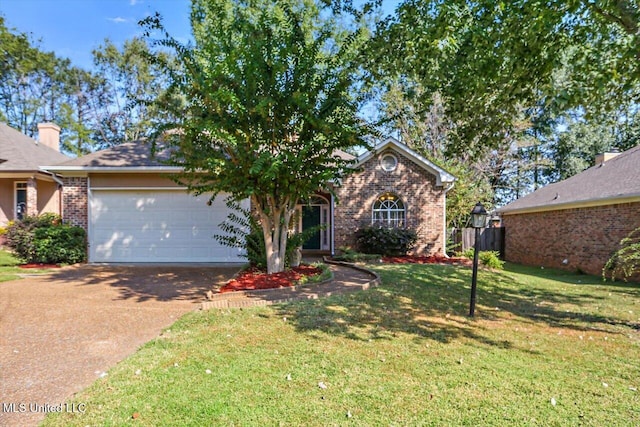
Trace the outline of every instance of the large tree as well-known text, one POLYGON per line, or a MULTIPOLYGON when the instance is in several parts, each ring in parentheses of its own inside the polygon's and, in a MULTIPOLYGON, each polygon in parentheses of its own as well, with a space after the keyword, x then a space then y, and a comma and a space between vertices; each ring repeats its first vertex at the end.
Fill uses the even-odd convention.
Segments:
POLYGON ((638 6, 635 0, 598 1, 588 0, 528 0, 506 1, 484 0, 406 0, 399 7, 396 16, 390 18, 377 35, 378 54, 374 56, 381 74, 396 72, 410 76, 423 86, 426 100, 437 92, 444 98, 448 118, 453 124, 450 134, 455 151, 483 155, 486 148, 498 148, 517 126, 521 111, 543 107, 556 113, 579 107, 587 110, 616 108, 617 100, 640 83, 640 32, 638 28, 638 6))
POLYGON ((98 148, 105 148, 125 142, 137 140, 148 136, 153 121, 159 120, 157 108, 151 101, 157 98, 165 99, 163 93, 168 84, 167 79, 168 73, 166 67, 173 67, 172 58, 160 52, 162 67, 156 62, 147 61, 150 51, 146 41, 141 38, 134 38, 126 41, 120 48, 107 39, 93 52, 95 71, 104 88, 98 98, 94 98, 94 112, 93 137, 98 148))
MULTIPOLYGON (((349 163, 336 154, 338 150, 346 150, 364 144, 363 136, 369 131, 357 115, 360 102, 354 91, 357 86, 359 48, 368 35, 358 21, 350 20, 351 30, 344 26, 345 19, 314 0, 194 0, 191 15, 194 43, 184 46, 164 32, 159 44, 172 50, 180 67, 172 71, 170 93, 174 99, 183 98, 183 105, 163 102, 167 115, 179 118, 159 126, 158 131, 175 130, 165 134, 164 142, 173 152, 172 164, 183 166, 185 173, 179 180, 187 184, 190 192, 214 196, 222 192, 236 199, 250 199, 263 231, 269 274, 285 269, 285 253, 291 220, 300 201, 331 182, 338 184, 341 177, 350 171, 349 163)), ((156 16, 143 21, 150 33, 164 29, 156 16)))
POLYGON ((4 18, 0 15, 0 52, 3 56, 0 60, 0 119, 28 135, 33 136, 37 133, 37 123, 46 120, 54 120, 57 116, 60 106, 60 99, 65 93, 64 79, 66 74, 72 68, 68 60, 56 57, 54 53, 41 51, 28 34, 22 33, 5 25, 4 18))

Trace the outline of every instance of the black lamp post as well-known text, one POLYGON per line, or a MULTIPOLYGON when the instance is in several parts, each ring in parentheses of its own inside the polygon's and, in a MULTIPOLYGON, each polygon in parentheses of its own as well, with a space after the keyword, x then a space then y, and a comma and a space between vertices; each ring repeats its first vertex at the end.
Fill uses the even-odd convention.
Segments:
POLYGON ((473 263, 472 283, 471 292, 470 307, 469 316, 473 318, 475 311, 476 293, 477 281, 478 259, 478 249, 480 237, 480 229, 485 227, 487 215, 487 211, 479 201, 473 209, 471 213, 471 218, 472 226, 475 230, 474 256, 473 263))

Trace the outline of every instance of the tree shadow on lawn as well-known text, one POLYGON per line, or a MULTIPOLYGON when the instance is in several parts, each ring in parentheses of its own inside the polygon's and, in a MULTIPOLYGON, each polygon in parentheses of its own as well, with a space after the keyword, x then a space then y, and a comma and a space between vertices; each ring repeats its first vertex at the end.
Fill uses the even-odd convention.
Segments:
POLYGON ((395 265, 376 268, 382 279, 383 286, 371 290, 314 301, 279 306, 279 314, 294 322, 299 331, 317 331, 358 340, 392 339, 398 333, 414 335, 417 340, 433 340, 444 343, 463 338, 473 340, 485 345, 503 348, 515 348, 510 340, 498 340, 491 338, 488 328, 495 329, 501 327, 494 322, 504 322, 515 316, 519 322, 540 323, 548 327, 565 328, 582 331, 593 330, 620 333, 620 328, 638 329, 638 325, 613 317, 590 312, 588 306, 604 298, 589 292, 577 294, 526 283, 520 277, 503 272, 480 271, 478 285, 476 319, 468 318, 471 275, 471 269, 451 266, 415 265, 395 265), (585 312, 579 309, 586 305, 585 312))
POLYGON ((640 284, 620 282, 605 282, 597 276, 574 273, 556 269, 542 269, 511 264, 506 264, 505 272, 499 273, 498 286, 488 288, 488 295, 500 308, 533 322, 544 322, 551 327, 568 328, 583 331, 620 332, 619 327, 640 330, 640 323, 594 312, 599 305, 610 303, 622 304, 628 301, 632 303, 640 297, 640 284), (530 278, 541 279, 532 285, 530 278), (517 277, 508 273, 516 273, 522 276, 517 277), (543 286, 545 280, 552 281, 543 286))
POLYGON ((583 273, 574 272, 552 268, 541 268, 510 263, 505 263, 505 271, 514 273, 523 274, 541 279, 553 280, 554 281, 583 287, 588 291, 583 294, 586 297, 593 296, 593 287, 601 287, 606 288, 608 292, 613 292, 637 298, 640 294, 640 283, 636 282, 613 281, 609 280, 605 282, 602 277, 583 273))
MULTIPOLYGON (((278 306, 278 315, 287 317, 287 321, 294 322, 299 331, 307 332, 318 331, 333 335, 337 335, 356 340, 385 340, 392 339, 399 334, 413 335, 416 340, 432 340, 443 343, 448 343, 461 338, 469 339, 485 345, 508 349, 514 347, 510 341, 492 339, 483 333, 486 327, 474 325, 474 321, 464 317, 468 310, 468 295, 463 286, 458 285, 466 275, 452 267, 448 267, 445 283, 436 271, 428 268, 389 275, 383 270, 376 269, 382 275, 383 286, 366 291, 336 296, 325 299, 300 302, 278 306)), ((406 269, 401 266, 395 266, 396 271, 406 269)))

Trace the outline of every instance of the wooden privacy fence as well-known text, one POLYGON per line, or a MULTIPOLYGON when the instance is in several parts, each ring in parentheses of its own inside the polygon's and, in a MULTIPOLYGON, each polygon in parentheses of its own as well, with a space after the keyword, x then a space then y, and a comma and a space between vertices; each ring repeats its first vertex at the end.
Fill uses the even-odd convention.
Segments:
MULTIPOLYGON (((504 258, 504 227, 482 228, 480 231, 479 250, 484 251, 496 251, 500 252, 500 257, 504 258)), ((475 228, 464 228, 462 229, 452 229, 450 237, 449 250, 455 252, 461 252, 474 247, 475 241, 475 228)))

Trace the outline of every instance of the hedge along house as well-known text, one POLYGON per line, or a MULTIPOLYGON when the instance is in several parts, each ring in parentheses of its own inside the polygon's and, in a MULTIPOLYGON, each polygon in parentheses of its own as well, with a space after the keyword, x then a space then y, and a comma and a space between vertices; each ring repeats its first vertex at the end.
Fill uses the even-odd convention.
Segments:
MULTIPOLYGON (((242 262, 242 254, 236 249, 223 246, 212 237, 221 233, 219 226, 229 214, 224 194, 220 195, 208 206, 208 196, 195 197, 170 179, 170 174, 179 174, 182 169, 164 165, 162 152, 153 158, 146 144, 133 142, 124 144, 56 165, 43 167, 47 171, 60 175, 64 184, 63 201, 66 220, 88 230, 89 262, 242 262)), ((396 140, 388 139, 354 160, 357 171, 333 186, 337 199, 333 197, 329 187, 319 192, 299 206, 298 228, 303 230, 318 225, 325 226, 303 245, 304 250, 319 253, 334 253, 338 247, 355 245, 355 231, 361 227, 373 224, 416 228, 419 237, 415 252, 419 254, 445 253, 445 194, 453 185, 454 177, 396 140)))
POLYGON ((597 157, 595 166, 563 181, 542 188, 498 210, 505 227, 505 256, 508 261, 529 265, 561 268, 598 275, 623 238, 640 225, 640 145, 622 153, 607 153, 597 157))
POLYGON ((48 212, 62 215, 62 182, 55 174, 40 169, 40 165, 69 160, 69 158, 60 152, 59 137, 61 128, 51 123, 38 123, 38 140, 34 140, 4 123, 0 123, 0 226, 6 225, 8 221, 20 219, 25 215, 37 215, 48 212))

